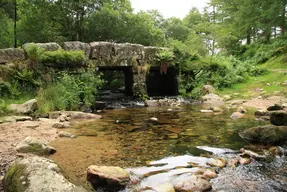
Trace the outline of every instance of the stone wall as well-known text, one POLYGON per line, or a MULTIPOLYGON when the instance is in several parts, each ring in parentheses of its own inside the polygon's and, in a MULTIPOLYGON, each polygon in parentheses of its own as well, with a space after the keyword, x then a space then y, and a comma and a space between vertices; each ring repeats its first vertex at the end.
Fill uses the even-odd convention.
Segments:
MULTIPOLYGON (((35 43, 38 45, 45 51, 55 51, 62 48, 64 50, 82 50, 85 54, 88 64, 98 68, 105 67, 105 68, 110 67, 114 68, 117 67, 132 67, 133 79, 133 95, 147 95, 146 76, 146 71, 144 70, 147 65, 155 67, 158 67, 155 57, 156 53, 165 48, 153 47, 146 47, 140 44, 122 43, 101 42, 97 42, 85 43, 77 41, 72 41, 70 42, 64 42, 60 45, 56 43, 35 43)), ((22 48, 16 49, 12 48, 6 49, 0 49, 0 64, 12 63, 16 61, 27 60, 26 48, 30 43, 25 43, 22 48)))

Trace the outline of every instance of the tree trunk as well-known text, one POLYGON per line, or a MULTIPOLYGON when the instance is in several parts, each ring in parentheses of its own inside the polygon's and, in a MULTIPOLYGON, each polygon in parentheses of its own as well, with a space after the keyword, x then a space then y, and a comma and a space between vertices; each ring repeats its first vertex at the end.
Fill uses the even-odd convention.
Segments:
POLYGON ((247 33, 246 40, 247 38, 247 44, 250 44, 251 42, 251 30, 252 29, 248 28, 247 33))
POLYGON ((17 48, 17 0, 14 0, 14 48, 17 48))

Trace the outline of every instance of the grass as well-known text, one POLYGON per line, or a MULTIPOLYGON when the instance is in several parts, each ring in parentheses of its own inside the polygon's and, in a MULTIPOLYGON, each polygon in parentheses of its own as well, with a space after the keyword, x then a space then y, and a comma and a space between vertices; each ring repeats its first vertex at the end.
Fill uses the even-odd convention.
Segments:
POLYGON ((27 178, 27 174, 25 172, 26 166, 24 165, 19 164, 15 164, 11 166, 5 175, 3 182, 5 191, 10 192, 25 192, 28 186, 27 178), (24 180, 26 183, 24 186, 22 183, 24 180), (21 176, 25 177, 23 178, 25 179, 20 180, 21 176))
POLYGON ((243 83, 236 84, 232 87, 223 89, 218 91, 218 95, 229 95, 235 98, 243 98, 247 99, 252 98, 259 96, 267 97, 273 95, 278 95, 287 96, 287 86, 282 84, 284 82, 287 80, 287 53, 278 57, 272 58, 262 65, 260 66, 269 69, 269 73, 264 75, 255 77, 251 77, 243 83))

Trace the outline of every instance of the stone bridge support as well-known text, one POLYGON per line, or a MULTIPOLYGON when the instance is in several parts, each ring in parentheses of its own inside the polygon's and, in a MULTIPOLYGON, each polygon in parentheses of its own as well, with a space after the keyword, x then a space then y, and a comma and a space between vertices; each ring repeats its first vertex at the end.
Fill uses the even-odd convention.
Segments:
MULTIPOLYGON (((92 67, 97 68, 100 70, 116 70, 123 71, 125 75, 125 86, 126 94, 137 96, 149 95, 148 90, 151 90, 152 95, 158 95, 167 93, 176 95, 177 91, 169 91, 168 86, 174 86, 169 90, 173 90, 177 89, 176 74, 174 73, 168 73, 169 77, 155 77, 161 74, 159 73, 153 73, 152 78, 149 73, 149 69, 155 71, 159 71, 159 65, 156 60, 156 53, 165 48, 153 47, 147 47, 138 44, 122 43, 100 42, 85 43, 77 41, 65 42, 60 45, 56 43, 38 43, 36 44, 45 51, 55 51, 60 49, 69 50, 82 50, 88 60, 76 68, 85 68, 92 67), (161 93, 155 93, 160 90, 161 90, 161 93)), ((17 61, 21 61, 27 59, 26 48, 28 44, 24 44, 21 49, 0 49, 0 65, 6 64, 17 61)), ((48 67, 56 68, 60 66, 51 64, 48 67)), ((70 66, 66 65, 57 70, 63 70, 63 67, 69 68, 70 66)))

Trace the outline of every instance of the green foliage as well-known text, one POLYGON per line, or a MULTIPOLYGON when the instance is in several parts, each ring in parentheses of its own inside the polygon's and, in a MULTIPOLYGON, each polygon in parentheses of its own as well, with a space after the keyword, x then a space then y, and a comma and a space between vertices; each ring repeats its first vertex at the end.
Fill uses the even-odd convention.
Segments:
POLYGON ((27 179, 23 180, 20 179, 21 176, 27 177, 27 175, 25 172, 26 166, 24 165, 19 164, 15 164, 11 166, 6 173, 4 179, 3 178, 3 183, 5 191, 9 192, 13 192, 17 191, 18 192, 22 192, 26 191, 26 190, 29 185, 27 179), (21 184, 24 180, 26 183, 26 185, 21 184))
POLYGON ((157 53, 156 54, 156 59, 160 64, 165 63, 169 63, 174 59, 174 55, 172 51, 168 50, 162 50, 157 53))
POLYGON ((52 65, 56 67, 63 68, 66 66, 72 67, 81 66, 85 63, 86 59, 83 51, 65 51, 61 49, 60 49, 56 51, 48 51, 43 53, 40 60, 41 62, 42 63, 48 65, 52 65))
POLYGON ((56 82, 49 84, 45 87, 40 89, 37 96, 39 104, 39 113, 44 114, 50 111, 57 110, 78 110, 82 106, 88 107, 92 105, 95 100, 97 92, 97 89, 101 86, 102 82, 98 76, 91 72, 87 72, 79 74, 71 75, 63 72, 56 82))
POLYGON ((27 45, 26 45, 25 49, 28 56, 28 58, 30 65, 31 68, 34 69, 37 61, 39 61, 41 57, 42 52, 43 54, 43 49, 41 49, 38 45, 34 44, 29 44, 27 45))
POLYGON ((0 116, 6 114, 8 111, 6 104, 4 100, 0 99, 0 116))

